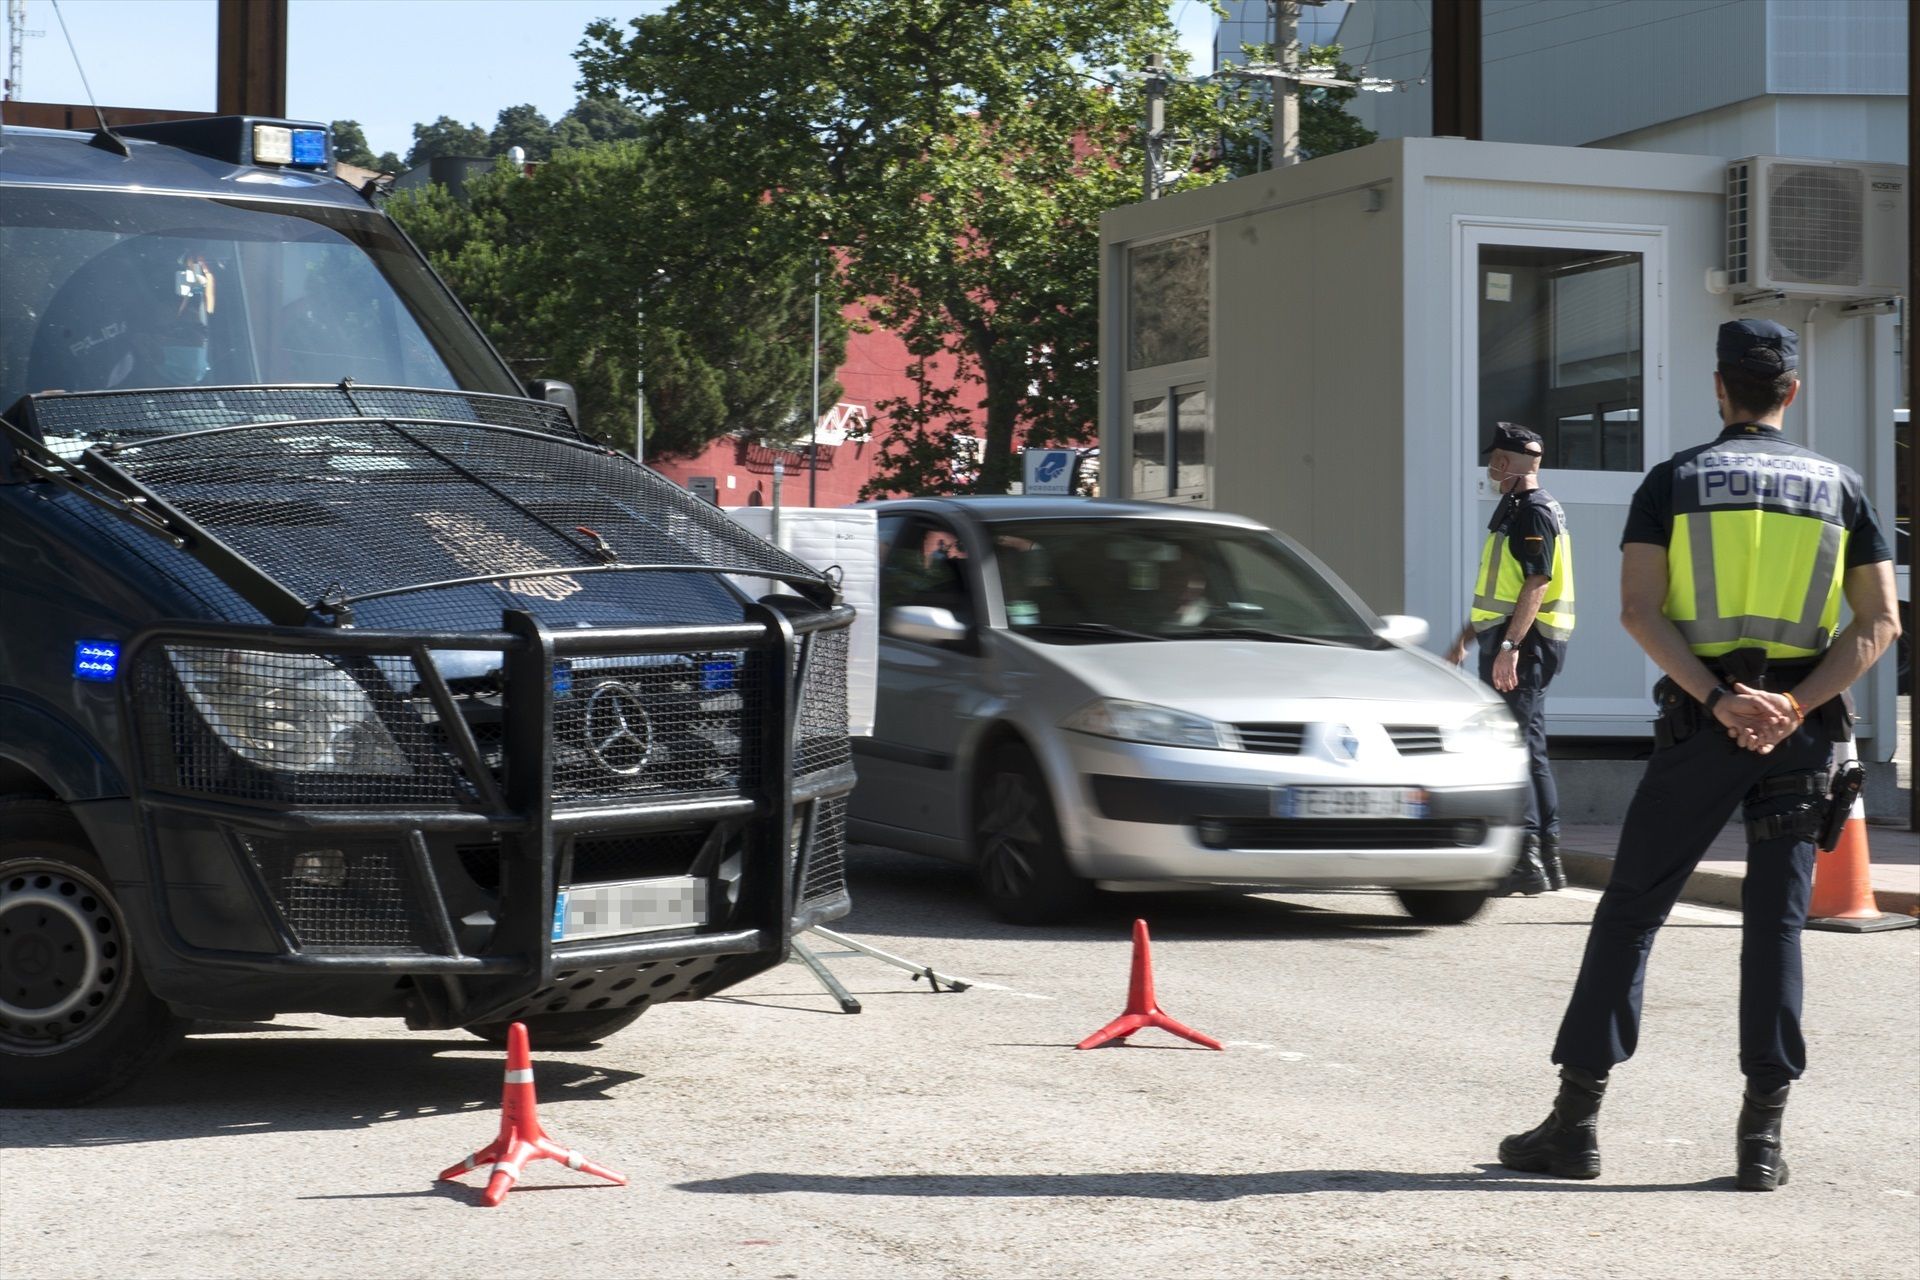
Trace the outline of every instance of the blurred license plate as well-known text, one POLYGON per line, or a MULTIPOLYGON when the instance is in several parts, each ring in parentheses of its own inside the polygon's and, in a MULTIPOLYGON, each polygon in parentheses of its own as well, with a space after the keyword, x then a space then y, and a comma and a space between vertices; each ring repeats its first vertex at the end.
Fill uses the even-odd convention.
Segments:
POLYGON ((611 936, 702 925, 707 921, 707 879, 696 877, 665 877, 625 882, 562 888, 557 895, 551 937, 555 941, 611 936))
POLYGON ((1424 818, 1428 810, 1426 791, 1416 788, 1361 787, 1296 787, 1276 788, 1273 794, 1273 814, 1277 817, 1302 818, 1424 818))

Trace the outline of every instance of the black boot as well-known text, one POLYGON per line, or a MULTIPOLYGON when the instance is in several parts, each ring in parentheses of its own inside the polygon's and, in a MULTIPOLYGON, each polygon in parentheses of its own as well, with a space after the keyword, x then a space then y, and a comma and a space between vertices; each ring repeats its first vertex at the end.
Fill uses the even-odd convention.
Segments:
POLYGON ((1564 889, 1568 883, 1560 852, 1560 840, 1558 834, 1546 834, 1541 837, 1540 855, 1549 889, 1555 891, 1564 889))
POLYGON ((1549 882, 1541 857, 1540 837, 1529 832, 1524 836, 1520 854, 1513 868, 1499 883, 1493 891, 1493 896, 1499 897, 1519 895, 1536 896, 1546 891, 1549 882))
POLYGON ((1771 1191, 1788 1183, 1788 1167, 1782 1151, 1781 1126, 1790 1085, 1784 1085, 1772 1092, 1758 1092, 1750 1084, 1744 1094, 1737 1130, 1737 1185, 1740 1190, 1771 1191))
POLYGON ((1506 1137, 1499 1145, 1499 1161, 1504 1167, 1525 1172, 1542 1172, 1563 1178, 1590 1179, 1598 1177, 1602 1168, 1597 1140, 1597 1115, 1607 1083, 1607 1076, 1594 1076, 1573 1066, 1561 1067, 1561 1086, 1551 1114, 1541 1125, 1525 1133, 1506 1137))

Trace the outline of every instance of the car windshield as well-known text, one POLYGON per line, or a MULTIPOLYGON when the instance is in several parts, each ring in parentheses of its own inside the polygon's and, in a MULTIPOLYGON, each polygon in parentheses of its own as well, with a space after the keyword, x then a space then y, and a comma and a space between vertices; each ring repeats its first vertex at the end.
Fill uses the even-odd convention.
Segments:
POLYGON ((382 218, 370 211, 328 206, 90 190, 8 187, 0 201, 0 412, 26 394, 42 392, 341 382, 520 394, 512 379, 429 271, 382 218))
POLYGON ((1068 643, 1107 640, 1244 638, 1373 646, 1379 643, 1370 626, 1338 588, 1278 540, 1262 532, 1197 522, 1126 518, 994 523, 991 531, 1009 628, 1039 641, 1068 643))

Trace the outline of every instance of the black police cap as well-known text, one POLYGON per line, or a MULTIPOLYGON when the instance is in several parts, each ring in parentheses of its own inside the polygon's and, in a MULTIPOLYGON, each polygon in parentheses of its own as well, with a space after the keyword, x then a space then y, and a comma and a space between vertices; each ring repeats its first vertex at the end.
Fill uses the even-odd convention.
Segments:
POLYGON ((1719 363, 1739 368, 1758 377, 1770 378, 1797 371, 1798 363, 1798 337, 1795 332, 1774 321, 1762 319, 1743 319, 1726 322, 1718 330, 1716 355, 1719 363))
POLYGON ((1516 424, 1499 422, 1495 427, 1492 441, 1482 449, 1481 455, 1485 456, 1496 449, 1519 454, 1538 456, 1543 455, 1543 441, 1540 435, 1516 424))

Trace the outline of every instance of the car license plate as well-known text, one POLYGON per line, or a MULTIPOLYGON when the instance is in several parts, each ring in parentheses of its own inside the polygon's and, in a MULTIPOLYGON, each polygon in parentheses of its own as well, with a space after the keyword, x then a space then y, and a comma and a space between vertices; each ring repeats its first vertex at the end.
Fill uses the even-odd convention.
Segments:
POLYGON ((1428 813, 1427 792, 1417 788, 1365 787, 1350 786, 1334 787, 1294 786, 1274 789, 1273 798, 1273 816, 1289 818, 1424 818, 1428 813))
POLYGON ((700 877, 661 877, 633 881, 562 888, 557 894, 551 936, 553 941, 569 941, 695 926, 706 923, 708 880, 700 877))

